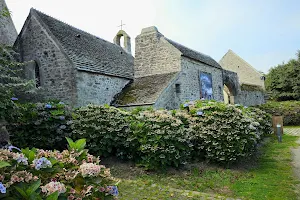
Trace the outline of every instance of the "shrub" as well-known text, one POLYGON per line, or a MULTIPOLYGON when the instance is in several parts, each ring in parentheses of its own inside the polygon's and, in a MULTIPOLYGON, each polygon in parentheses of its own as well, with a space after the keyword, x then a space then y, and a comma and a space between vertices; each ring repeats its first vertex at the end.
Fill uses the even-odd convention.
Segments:
POLYGON ((76 139, 81 138, 87 138, 88 146, 91 152, 101 156, 116 155, 122 158, 131 158, 128 154, 128 150, 126 150, 129 145, 126 141, 130 131, 128 119, 131 116, 130 113, 113 107, 105 106, 90 105, 80 108, 75 111, 72 137, 76 139))
POLYGON ((103 156, 117 156, 123 159, 131 159, 148 169, 164 168, 170 166, 177 167, 189 161, 206 159, 210 161, 224 164, 231 163, 248 156, 256 149, 256 145, 262 139, 263 135, 271 132, 270 116, 256 108, 249 108, 237 105, 227 105, 223 103, 210 101, 197 101, 182 105, 182 109, 170 111, 164 110, 144 110, 124 111, 113 107, 89 105, 78 109, 72 114, 73 120, 71 120, 71 112, 64 104, 52 104, 49 108, 49 104, 31 104, 23 107, 22 117, 12 127, 12 141, 21 146, 38 146, 39 148, 58 149, 64 146, 63 137, 68 136, 74 139, 87 138, 89 148, 91 153, 103 156), (61 121, 61 116, 65 117, 61 121))
POLYGON ((265 104, 259 105, 258 108, 272 115, 284 116, 283 117, 283 121, 284 125, 300 125, 300 101, 285 101, 279 102, 273 101, 269 101, 265 104))
POLYGON ((46 149, 54 149, 61 150, 65 148, 66 144, 64 138, 70 136, 71 132, 72 116, 72 112, 70 108, 61 102, 57 103, 52 102, 48 103, 26 104, 19 104, 19 111, 22 116, 14 120, 7 128, 11 135, 11 142, 16 145, 20 147, 34 147, 46 149))
POLYGON ((47 151, 40 149, 30 149, 28 148, 16 153, 9 150, 0 149, 0 199, 23 199, 28 200, 35 199, 39 200, 44 199, 50 200, 65 199, 114 199, 118 192, 116 186, 112 186, 117 182, 110 175, 109 169, 102 165, 99 165, 99 158, 91 155, 84 149, 85 143, 84 139, 74 142, 69 139, 69 150, 65 150, 61 152, 57 151, 47 151))
POLYGON ((132 134, 128 139, 135 148, 134 158, 140 165, 148 169, 164 168, 168 166, 173 166, 177 167, 182 164, 184 164, 191 159, 191 154, 193 145, 191 141, 192 137, 191 129, 185 127, 184 123, 179 119, 171 115, 170 111, 161 110, 151 111, 144 111, 135 116, 136 120, 131 123, 132 134))
POLYGON ((197 143, 203 145, 203 149, 205 153, 205 157, 210 161, 211 161, 223 164, 229 164, 248 156, 255 150, 257 144, 261 138, 262 132, 266 129, 272 131, 267 128, 259 126, 265 126, 257 122, 256 117, 252 117, 257 113, 252 112, 250 116, 250 110, 241 106, 227 105, 223 103, 210 101, 198 101, 184 104, 183 108, 188 110, 189 113, 193 118, 190 125, 195 131, 195 138, 197 138, 197 143))

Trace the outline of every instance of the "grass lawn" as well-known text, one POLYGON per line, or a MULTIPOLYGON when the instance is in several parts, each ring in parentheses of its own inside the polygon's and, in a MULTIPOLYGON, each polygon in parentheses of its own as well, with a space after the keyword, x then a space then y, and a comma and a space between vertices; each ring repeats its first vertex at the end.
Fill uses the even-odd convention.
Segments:
POLYGON ((235 199, 255 199, 260 200, 264 199, 279 200, 291 200, 296 199, 295 186, 299 182, 294 178, 291 163, 291 153, 290 148, 299 146, 296 142, 297 137, 293 136, 284 135, 282 143, 277 143, 276 138, 272 138, 265 146, 261 148, 261 155, 257 158, 251 158, 251 162, 246 162, 230 169, 226 169, 210 165, 203 163, 199 163, 187 166, 187 169, 176 170, 171 169, 166 172, 146 172, 139 168, 135 167, 129 163, 124 163, 113 160, 105 160, 104 164, 111 168, 112 175, 117 178, 121 179, 119 186, 120 198, 125 200, 142 199, 213 199, 225 199, 228 197, 235 199))

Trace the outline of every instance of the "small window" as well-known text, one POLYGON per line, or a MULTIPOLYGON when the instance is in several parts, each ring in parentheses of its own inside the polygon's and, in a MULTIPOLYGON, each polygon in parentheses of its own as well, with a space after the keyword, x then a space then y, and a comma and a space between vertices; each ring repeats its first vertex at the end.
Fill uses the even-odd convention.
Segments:
POLYGON ((181 93, 181 88, 180 84, 175 84, 175 89, 176 93, 181 93))
POLYGON ((265 76, 261 76, 260 79, 264 81, 265 81, 266 77, 265 79, 265 76))
POLYGON ((40 73, 39 66, 37 63, 35 66, 35 76, 36 88, 40 87, 41 85, 40 73))

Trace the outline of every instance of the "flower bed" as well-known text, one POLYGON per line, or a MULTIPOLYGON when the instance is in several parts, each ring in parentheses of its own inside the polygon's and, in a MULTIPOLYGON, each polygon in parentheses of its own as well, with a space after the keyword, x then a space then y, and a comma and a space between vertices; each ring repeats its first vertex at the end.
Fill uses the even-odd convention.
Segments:
POLYGON ((4 198, 17 199, 26 199, 30 200, 35 199, 45 199, 49 200, 64 199, 72 200, 91 199, 116 199, 118 191, 115 185, 117 181, 111 177, 109 168, 99 164, 99 158, 89 154, 85 148, 85 138, 74 142, 68 138, 69 150, 59 151, 53 151, 38 149, 23 149, 19 152, 15 152, 5 149, 0 149, 0 199, 4 198))

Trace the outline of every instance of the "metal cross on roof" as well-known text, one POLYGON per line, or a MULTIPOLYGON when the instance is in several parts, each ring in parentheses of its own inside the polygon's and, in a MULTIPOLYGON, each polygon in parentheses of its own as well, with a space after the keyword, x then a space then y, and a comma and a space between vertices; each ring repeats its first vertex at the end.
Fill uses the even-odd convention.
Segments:
POLYGON ((121 31, 123 27, 123 26, 127 24, 123 24, 121 19, 121 25, 117 27, 121 27, 121 31))

